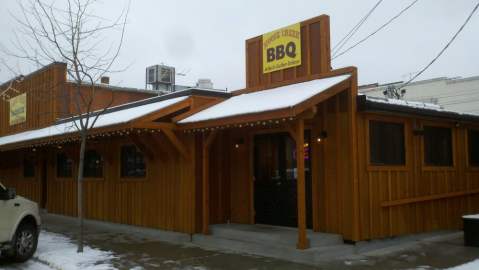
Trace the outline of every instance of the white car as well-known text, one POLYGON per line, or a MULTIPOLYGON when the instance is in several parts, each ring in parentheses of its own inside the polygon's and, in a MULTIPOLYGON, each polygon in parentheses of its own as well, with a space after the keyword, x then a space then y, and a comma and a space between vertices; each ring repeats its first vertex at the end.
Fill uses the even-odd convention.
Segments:
POLYGON ((17 196, 14 189, 7 188, 0 183, 0 256, 18 262, 23 262, 29 259, 35 252, 37 247, 39 232, 39 227, 41 223, 39 213, 38 204, 20 196, 17 196))

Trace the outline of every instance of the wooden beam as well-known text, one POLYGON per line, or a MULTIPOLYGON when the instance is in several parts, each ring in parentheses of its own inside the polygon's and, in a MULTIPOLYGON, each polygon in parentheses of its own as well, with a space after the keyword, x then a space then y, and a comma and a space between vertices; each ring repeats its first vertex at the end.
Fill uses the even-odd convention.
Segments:
POLYGON ((149 114, 138 119, 136 120, 139 122, 150 122, 162 117, 163 117, 176 112, 182 109, 187 108, 191 106, 191 99, 189 98, 187 99, 173 104, 165 108, 161 109, 160 110, 149 114))
POLYGON ((266 121, 274 119, 278 119, 287 118, 295 116, 291 108, 285 108, 283 109, 266 112, 248 114, 236 116, 227 117, 223 118, 190 123, 180 124, 179 127, 181 129, 188 129, 203 128, 221 126, 250 123, 250 122, 254 123, 260 121, 266 121))
POLYGON ((297 248, 302 250, 309 248, 309 242, 307 238, 306 231, 306 199, 305 176, 304 146, 304 119, 298 119, 296 127, 296 150, 297 172, 297 196, 298 218, 298 237, 297 248))
POLYGON ((194 104, 194 100, 193 102, 191 107, 192 107, 189 111, 174 117, 170 120, 175 123, 192 115, 197 113, 201 111, 217 104, 225 100, 223 99, 215 99, 210 102, 198 106, 194 104))
POLYGON ((397 200, 391 201, 385 201, 381 203, 381 207, 391 207, 409 204, 416 203, 427 202, 437 200, 452 198, 456 197, 460 197, 472 195, 479 194, 479 189, 473 189, 475 190, 466 191, 452 192, 448 193, 438 194, 426 196, 411 198, 397 200))
POLYGON ((149 129, 168 129, 173 130, 177 129, 177 126, 176 125, 172 123, 154 122, 138 122, 136 123, 132 123, 131 127, 133 128, 137 128, 144 129, 144 128, 149 129))
POLYGON ((162 139, 161 134, 162 133, 158 133, 156 134, 148 134, 146 135, 148 140, 153 146, 155 150, 155 156, 160 160, 164 162, 168 161, 167 160, 167 156, 169 155, 168 147, 165 142, 165 138, 162 139))
POLYGON ((129 137, 138 149, 143 153, 144 153, 149 160, 154 160, 155 155, 153 151, 149 150, 151 149, 145 145, 139 137, 138 135, 134 134, 130 134, 129 137))
POLYGON ((189 159, 190 157, 189 152, 187 148, 183 143, 171 129, 166 129, 162 129, 161 130, 170 141, 173 145, 180 153, 185 159, 189 159))

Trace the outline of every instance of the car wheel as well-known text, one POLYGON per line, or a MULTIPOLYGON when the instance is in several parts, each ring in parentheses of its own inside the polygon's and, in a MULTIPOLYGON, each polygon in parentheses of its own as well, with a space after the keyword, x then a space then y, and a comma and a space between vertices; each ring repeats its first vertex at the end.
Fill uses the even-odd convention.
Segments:
POLYGON ((38 232, 36 226, 30 223, 24 223, 19 226, 16 232, 12 243, 12 247, 9 256, 13 261, 18 262, 23 262, 29 259, 35 252, 37 247, 38 241, 38 232))

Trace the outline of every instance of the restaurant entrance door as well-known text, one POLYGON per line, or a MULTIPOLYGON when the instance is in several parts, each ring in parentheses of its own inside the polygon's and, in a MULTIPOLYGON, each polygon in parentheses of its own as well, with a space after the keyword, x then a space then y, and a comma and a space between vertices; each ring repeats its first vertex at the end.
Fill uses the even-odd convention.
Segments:
MULTIPOLYGON (((255 179, 254 186, 255 223, 282 226, 297 227, 297 179, 295 142, 291 138, 288 133, 276 133, 272 134, 266 134, 256 135, 254 139, 254 175, 255 179)), ((308 229, 312 227, 311 172, 310 139, 310 133, 305 131, 305 167, 307 222, 308 229)))

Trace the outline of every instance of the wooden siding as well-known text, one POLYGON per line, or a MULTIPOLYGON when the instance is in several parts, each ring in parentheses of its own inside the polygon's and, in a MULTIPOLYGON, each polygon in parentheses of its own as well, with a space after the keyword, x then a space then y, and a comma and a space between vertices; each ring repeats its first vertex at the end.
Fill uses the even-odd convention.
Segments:
POLYGON ((317 220, 312 220, 316 231, 335 233, 342 234, 345 239, 354 240, 353 229, 354 220, 353 209, 354 205, 353 196, 353 161, 351 151, 352 147, 352 143, 349 139, 349 135, 351 131, 349 126, 350 116, 348 106, 350 90, 337 95, 318 105, 318 112, 316 116, 310 123, 312 127, 312 134, 314 139, 322 131, 327 132, 327 138, 323 139, 320 143, 313 141, 314 146, 312 151, 317 154, 312 156, 313 168, 318 169, 317 173, 313 174, 318 178, 313 180, 313 186, 314 188, 316 180, 319 190, 316 194, 320 197, 312 201, 318 203, 318 212, 316 215, 317 220), (318 147, 316 151, 314 147, 318 147))
MULTIPOLYGON (((92 91, 92 88, 88 86, 82 86, 80 91, 87 101, 93 96, 93 102, 90 111, 100 110, 108 106, 112 107, 156 96, 153 94, 132 90, 130 91, 122 90, 116 90, 107 86, 96 86, 92 91)), ((76 87, 73 83, 65 83, 63 94, 64 99, 58 102, 58 118, 63 118, 79 114, 74 98, 77 92, 76 87)), ((86 106, 83 106, 82 112, 86 112, 86 106)))
POLYGON ((301 22, 301 44, 302 56, 301 65, 294 67, 265 74, 263 74, 262 59, 262 35, 246 40, 246 83, 247 89, 257 87, 266 88, 270 85, 278 82, 291 80, 317 74, 324 74, 331 70, 330 42, 329 23, 329 15, 323 15, 301 22))
MULTIPOLYGON (((95 143, 89 142, 88 147, 96 149, 102 154, 105 162, 104 167, 104 176, 100 179, 86 179, 84 183, 85 201, 85 214, 86 218, 133 225, 144 226, 188 233, 194 233, 201 229, 196 226, 195 203, 196 197, 195 167, 195 154, 188 161, 181 157, 178 153, 162 134, 141 135, 140 140, 147 144, 153 149, 154 157, 147 160, 147 177, 138 179, 120 177, 120 145, 132 143, 130 139, 120 137, 111 139, 106 143, 99 141, 95 143)), ((47 210, 52 213, 72 216, 76 215, 76 182, 72 179, 60 179, 56 177, 55 162, 55 152, 62 151, 49 148, 45 153, 45 158, 48 162, 47 185, 47 210)), ((23 163, 19 160, 0 170, 2 178, 6 185, 17 188, 18 194, 39 202, 42 191, 40 179, 26 180, 17 175, 23 171, 18 165, 23 163)), ((194 149, 195 141, 192 136, 184 135, 182 139, 189 149, 194 149)), ((15 150, 16 155, 22 156, 22 152, 15 150)))
MULTIPOLYGON (((27 93, 27 106, 26 104, 27 115, 26 122, 10 126, 9 121, 9 104, 8 100, 0 100, 0 136, 46 127, 51 125, 59 119, 79 114, 74 101, 76 91, 72 82, 67 82, 66 68, 65 64, 59 63, 53 63, 24 77, 22 82, 15 83, 11 86, 20 92, 19 94, 11 90, 7 93, 12 97, 19 95, 23 93, 27 93)), ((111 103, 111 107, 155 96, 153 94, 130 90, 119 90, 112 87, 98 85, 95 89, 95 96, 94 101, 91 107, 91 111, 98 110, 103 108, 111 103)), ((87 98, 91 91, 90 87, 83 86, 81 91, 87 98)), ((9 83, 7 82, 0 87, 1 90, 5 90, 9 83)), ((82 109, 86 108, 85 104, 82 109)))
MULTIPOLYGON (((21 92, 17 93, 11 90, 8 92, 12 97, 23 93, 27 93, 27 102, 26 107, 27 113, 26 122, 10 126, 9 121, 9 104, 8 100, 0 100, 0 137, 9 134, 21 132, 27 130, 45 127, 50 125, 56 120, 57 110, 56 102, 61 97, 59 93, 66 79, 64 64, 52 64, 25 77, 23 82, 13 84, 13 87, 21 92)), ((5 90, 9 83, 3 85, 2 90, 5 90)))
POLYGON ((467 167, 467 126, 461 125, 457 127, 455 123, 438 120, 419 119, 394 115, 382 115, 361 113, 358 118, 358 135, 359 155, 358 161, 360 174, 360 239, 372 239, 442 229, 460 229, 462 226, 461 215, 479 211, 479 170, 467 167), (405 138, 406 164, 402 166, 369 166, 369 154, 368 121, 372 119, 403 123, 405 127, 405 138), (453 151, 454 165, 450 167, 428 167, 424 165, 423 136, 413 134, 413 127, 419 127, 425 124, 451 127, 453 135, 453 151))

